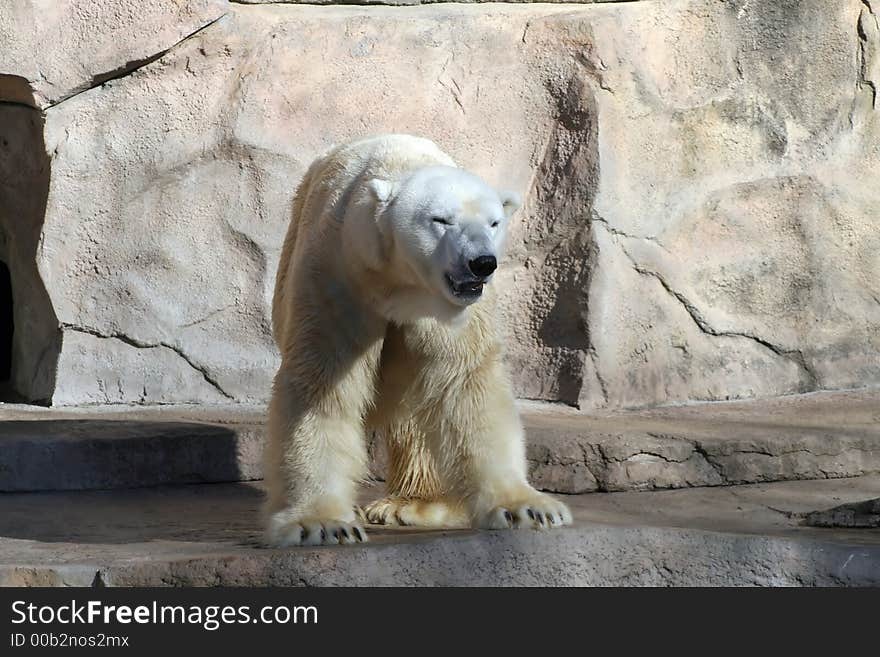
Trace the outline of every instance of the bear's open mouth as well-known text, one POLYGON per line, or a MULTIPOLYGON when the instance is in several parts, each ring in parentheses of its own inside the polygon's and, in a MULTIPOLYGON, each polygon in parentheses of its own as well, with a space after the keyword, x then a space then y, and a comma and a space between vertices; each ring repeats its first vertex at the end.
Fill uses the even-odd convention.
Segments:
POLYGON ((471 298, 481 296, 483 289, 484 281, 474 279, 458 282, 454 281, 450 275, 446 273, 445 279, 453 295, 462 298, 471 298))

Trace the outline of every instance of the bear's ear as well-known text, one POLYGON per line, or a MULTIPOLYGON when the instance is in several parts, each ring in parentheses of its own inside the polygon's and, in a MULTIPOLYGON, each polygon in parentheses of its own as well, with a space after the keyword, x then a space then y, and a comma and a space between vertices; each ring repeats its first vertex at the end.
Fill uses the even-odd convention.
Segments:
POLYGON ((515 192, 509 191, 500 191, 498 194, 501 201, 505 216, 509 219, 515 211, 521 207, 521 196, 515 192))
POLYGON ((378 202, 387 204, 392 198, 396 192, 396 184, 379 178, 370 180, 366 185, 378 202))

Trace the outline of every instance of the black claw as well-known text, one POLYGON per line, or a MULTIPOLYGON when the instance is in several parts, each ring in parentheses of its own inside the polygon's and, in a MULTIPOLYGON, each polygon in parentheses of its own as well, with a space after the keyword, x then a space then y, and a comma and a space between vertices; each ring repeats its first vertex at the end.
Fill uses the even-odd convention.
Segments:
POLYGON ((542 526, 546 524, 546 520, 544 514, 540 512, 536 512, 536 518, 537 520, 542 526))
POLYGON ((355 527, 354 526, 353 531, 358 541, 363 542, 363 535, 359 527, 355 527))
POLYGON ((348 530, 347 532, 346 528, 341 528, 340 530, 340 534, 347 540, 349 537, 348 530))
POLYGON ((533 510, 532 509, 528 509, 527 512, 528 516, 533 520, 535 519, 535 514, 533 510))
POLYGON ((511 525, 514 523, 514 517, 512 513, 508 510, 505 510, 504 515, 507 522, 511 525))
POLYGON ((322 528, 320 532, 321 541, 324 542, 326 539, 326 532, 324 528, 322 528))

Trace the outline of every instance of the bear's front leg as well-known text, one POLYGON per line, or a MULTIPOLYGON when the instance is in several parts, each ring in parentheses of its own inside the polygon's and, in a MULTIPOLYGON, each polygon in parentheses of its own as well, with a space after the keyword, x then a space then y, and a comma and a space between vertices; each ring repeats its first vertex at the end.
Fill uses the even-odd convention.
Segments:
POLYGON ((342 350, 332 355, 320 355, 308 348, 292 350, 293 356, 284 359, 275 380, 269 408, 268 437, 265 453, 265 475, 268 497, 266 505, 266 543, 276 547, 364 542, 368 539, 355 511, 357 487, 367 472, 367 457, 363 426, 364 411, 371 390, 381 344, 377 343, 355 354, 342 350))

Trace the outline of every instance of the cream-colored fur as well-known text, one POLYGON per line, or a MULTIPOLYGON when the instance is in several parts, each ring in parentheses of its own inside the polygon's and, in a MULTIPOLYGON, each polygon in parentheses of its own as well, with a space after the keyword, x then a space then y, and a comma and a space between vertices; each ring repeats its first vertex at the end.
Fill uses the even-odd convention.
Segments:
MULTIPOLYGON (((446 290, 438 292, 442 264, 416 262, 412 254, 431 246, 445 230, 424 221, 413 229, 406 208, 417 207, 418 184, 404 180, 427 167, 451 167, 455 164, 430 141, 403 135, 389 135, 341 145, 313 163, 298 188, 278 270, 273 307, 273 329, 282 357, 269 408, 269 438, 265 453, 267 541, 275 546, 359 542, 367 539, 355 506, 357 486, 366 475, 365 428, 378 428, 385 437, 390 452, 389 497, 370 504, 363 512, 369 522, 429 526, 469 526, 491 528, 560 526, 572 522, 567 506, 527 484, 523 432, 502 358, 494 291, 488 284, 478 302, 460 302, 446 290)), ((496 227, 504 198, 469 178, 458 184, 456 171, 440 171, 450 177, 449 193, 463 196, 452 204, 469 233, 455 233, 459 225, 448 229, 447 249, 467 248, 475 229, 490 248, 501 243, 503 226, 496 227)))

